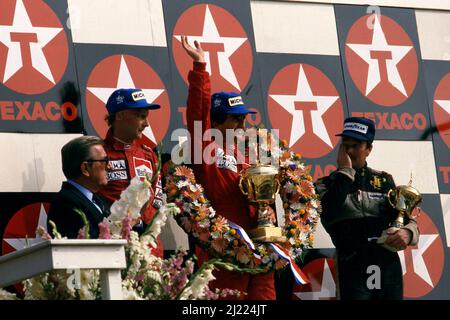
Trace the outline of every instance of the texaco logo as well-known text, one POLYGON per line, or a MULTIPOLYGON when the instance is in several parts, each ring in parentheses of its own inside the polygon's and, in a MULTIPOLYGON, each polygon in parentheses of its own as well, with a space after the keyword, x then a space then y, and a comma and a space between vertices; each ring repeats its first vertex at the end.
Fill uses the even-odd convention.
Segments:
POLYGON ((47 4, 40 0, 0 0, 0 82, 13 91, 26 94, 39 94, 47 91, 56 85, 61 79, 65 71, 68 61, 68 47, 66 35, 62 25, 57 16, 47 4))
POLYGON ((450 148, 450 73, 447 73, 439 83, 436 89, 434 96, 433 104, 434 118, 440 135, 443 141, 444 141, 448 148, 450 148))
POLYGON ((49 207, 49 203, 33 203, 24 207, 15 213, 9 221, 3 234, 2 249, 2 253, 3 255, 13 251, 22 249, 26 247, 42 241, 42 239, 36 237, 36 231, 38 226, 42 226, 47 231, 47 214, 49 207))
POLYGON ((168 94, 163 83, 155 71, 147 64, 143 61, 133 56, 127 55, 114 55, 104 59, 97 64, 92 71, 87 82, 86 95, 86 103, 88 115, 91 122, 99 137, 105 137, 108 128, 104 118, 107 113, 105 105, 112 92, 119 88, 139 88, 143 90, 149 103, 156 103, 161 105, 161 108, 156 110, 150 110, 149 115, 149 125, 143 133, 149 139, 154 143, 157 144, 163 139, 167 131, 170 120, 170 107, 168 94))
POLYGON ((307 64, 291 64, 280 70, 274 77, 269 87, 268 100, 268 112, 273 129, 279 129, 281 139, 287 139, 289 145, 294 151, 299 152, 306 158, 319 158, 327 154, 335 147, 339 140, 335 135, 341 131, 344 116, 342 103, 337 90, 329 78, 317 68, 307 64))
POLYGON ((247 34, 237 19, 231 14, 223 8, 213 5, 199 4, 190 8, 183 13, 178 20, 174 28, 172 41, 173 53, 177 68, 182 78, 187 82, 187 77, 188 71, 192 69, 192 60, 184 51, 181 45, 181 35, 187 35, 189 42, 192 46, 195 39, 200 43, 205 52, 205 57, 207 64, 207 70, 211 76, 212 91, 242 91, 249 81, 252 72, 253 60, 252 51, 247 34))
POLYGON ((295 285, 293 291, 293 299, 308 300, 336 300, 336 273, 334 265, 334 260, 330 258, 319 258, 321 259, 316 259, 307 264, 302 270, 306 274, 310 280, 310 283, 306 285, 295 285))
POLYGON ((349 30, 345 44, 345 53, 347 66, 352 79, 358 89, 363 95, 376 104, 384 106, 396 106, 405 101, 413 93, 418 77, 418 64, 416 52, 408 35, 399 24, 389 17, 382 15, 367 15, 358 19, 349 30))
POLYGON ((401 262, 403 271, 404 283, 404 296, 408 298, 419 298, 431 292, 438 283, 442 274, 444 266, 444 252, 442 240, 438 230, 432 221, 426 213, 422 211, 417 221, 420 230, 419 243, 415 246, 409 246, 406 250, 398 252, 401 262))

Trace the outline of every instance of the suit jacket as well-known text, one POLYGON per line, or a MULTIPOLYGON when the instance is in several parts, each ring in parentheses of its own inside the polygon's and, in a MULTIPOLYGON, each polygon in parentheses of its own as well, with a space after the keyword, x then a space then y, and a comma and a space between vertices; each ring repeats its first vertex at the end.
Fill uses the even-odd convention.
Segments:
MULTIPOLYGON (((99 235, 99 229, 98 225, 106 217, 110 215, 109 206, 101 199, 97 201, 99 206, 102 210, 102 212, 74 186, 67 182, 63 182, 61 189, 52 202, 48 214, 48 221, 52 220, 56 225, 57 230, 63 237, 66 236, 70 239, 76 239, 79 231, 84 225, 81 216, 73 209, 79 209, 85 214, 90 226, 90 239, 96 239, 99 235)), ((51 236, 52 234, 52 226, 47 222, 48 231, 51 236)))

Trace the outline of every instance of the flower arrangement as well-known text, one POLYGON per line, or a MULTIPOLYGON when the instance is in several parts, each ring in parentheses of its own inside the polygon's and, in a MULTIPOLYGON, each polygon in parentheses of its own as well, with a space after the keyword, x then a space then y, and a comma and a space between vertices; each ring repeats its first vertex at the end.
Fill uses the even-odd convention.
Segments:
MULTIPOLYGON (((208 283, 216 278, 211 274, 215 265, 233 269, 232 265, 219 260, 212 260, 207 262, 198 270, 194 273, 194 262, 192 258, 187 258, 186 251, 178 251, 168 259, 162 259, 152 254, 152 249, 156 247, 156 240, 168 216, 179 214, 179 208, 172 204, 165 205, 158 212, 143 234, 139 236, 131 227, 139 220, 141 207, 149 200, 150 194, 149 189, 150 183, 148 178, 143 181, 136 177, 132 179, 128 188, 122 192, 121 197, 111 208, 111 215, 99 224, 100 234, 100 239, 128 239, 125 249, 127 265, 122 272, 122 289, 124 299, 135 300, 195 299, 214 299, 227 296, 239 296, 240 292, 233 290, 209 290, 208 283)), ((70 273, 61 270, 43 274, 23 282, 24 286, 25 299, 41 300, 64 299, 101 299, 100 279, 98 270, 80 270, 80 275, 78 283, 74 283, 70 273)), ((41 226, 37 231, 37 236, 47 240, 52 238, 41 226)), ((89 234, 87 220, 84 228, 80 229, 79 238, 88 238, 89 234)), ((0 289, 0 299, 12 299, 16 297, 0 289)), ((54 226, 54 238, 62 239, 54 226)), ((85 219, 83 212, 77 212, 85 219)))
POLYGON ((169 170, 165 189, 168 197, 168 201, 174 203, 180 209, 180 213, 176 215, 176 220, 183 229, 194 237, 198 245, 205 249, 214 257, 218 257, 239 267, 243 271, 255 273, 281 269, 286 266, 289 260, 287 256, 293 259, 300 257, 304 249, 312 247, 313 235, 318 221, 321 208, 309 171, 302 161, 300 155, 288 150, 286 140, 279 141, 278 145, 274 145, 270 135, 265 149, 270 153, 279 155, 280 160, 279 179, 281 185, 280 193, 285 213, 285 224, 283 228, 283 235, 289 240, 276 247, 261 243, 256 244, 250 243, 243 236, 238 227, 215 211, 206 197, 202 186, 197 183, 193 172, 190 168, 183 166, 172 166, 169 170))

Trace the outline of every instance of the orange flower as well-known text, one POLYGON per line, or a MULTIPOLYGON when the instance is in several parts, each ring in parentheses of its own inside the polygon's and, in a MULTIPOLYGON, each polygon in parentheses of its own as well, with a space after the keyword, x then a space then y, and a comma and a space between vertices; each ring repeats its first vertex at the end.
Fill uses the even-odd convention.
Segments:
POLYGON ((217 231, 222 232, 224 231, 225 224, 227 223, 227 220, 221 216, 217 216, 219 217, 215 220, 215 226, 217 230, 217 231))
POLYGON ((305 197, 309 197, 314 194, 314 188, 313 184, 308 181, 304 180, 300 183, 300 191, 305 197))
POLYGON ((214 239, 211 244, 212 248, 216 251, 221 253, 224 251, 228 244, 227 240, 223 238, 219 237, 219 238, 214 239))
POLYGON ((235 250, 236 258, 238 261, 244 264, 247 264, 250 260, 249 253, 247 249, 248 248, 241 246, 243 247, 237 247, 233 250, 235 250))
POLYGON ((175 168, 175 174, 176 176, 185 177, 190 180, 194 180, 195 178, 194 174, 193 173, 192 169, 189 168, 185 166, 179 166, 175 168))
POLYGON ((236 230, 234 229, 230 229, 230 233, 231 235, 235 235, 236 234, 236 230))
POLYGON ((290 152, 286 151, 287 152, 283 152, 280 158, 281 161, 285 161, 290 158, 291 155, 290 152))
POLYGON ((198 217, 200 217, 200 219, 204 219, 208 216, 210 212, 208 207, 206 206, 202 206, 198 207, 198 217))

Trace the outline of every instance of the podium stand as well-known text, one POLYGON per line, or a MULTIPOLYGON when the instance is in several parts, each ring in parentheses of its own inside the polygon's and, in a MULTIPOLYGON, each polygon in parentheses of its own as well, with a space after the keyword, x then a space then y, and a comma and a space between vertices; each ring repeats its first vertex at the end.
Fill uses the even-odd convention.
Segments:
POLYGON ((0 288, 31 278, 40 274, 54 270, 73 269, 100 269, 100 281, 102 293, 102 299, 107 300, 119 300, 123 299, 121 283, 121 274, 120 270, 126 267, 125 248, 126 240, 47 240, 32 246, 0 257, 0 288))

